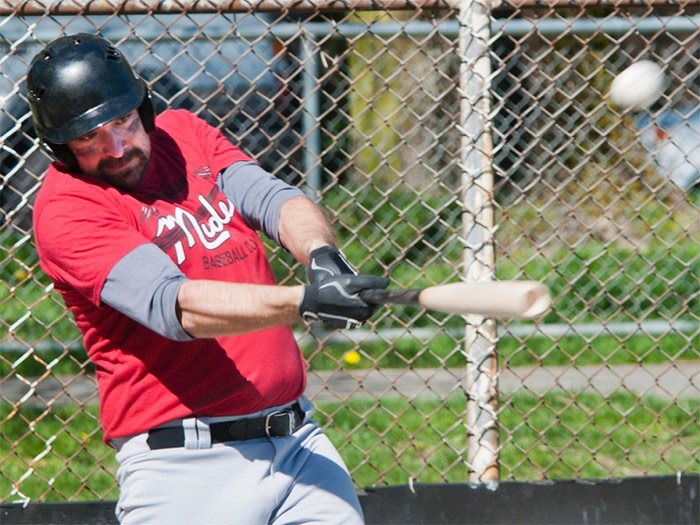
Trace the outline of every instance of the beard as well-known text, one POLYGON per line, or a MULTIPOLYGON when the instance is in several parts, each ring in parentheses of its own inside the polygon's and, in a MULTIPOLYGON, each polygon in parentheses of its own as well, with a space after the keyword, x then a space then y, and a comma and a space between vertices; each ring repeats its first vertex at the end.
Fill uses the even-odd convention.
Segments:
POLYGON ((126 151, 122 157, 117 159, 113 158, 104 159, 98 163, 94 176, 119 189, 128 191, 137 189, 145 177, 148 167, 148 155, 145 150, 135 147, 126 151))

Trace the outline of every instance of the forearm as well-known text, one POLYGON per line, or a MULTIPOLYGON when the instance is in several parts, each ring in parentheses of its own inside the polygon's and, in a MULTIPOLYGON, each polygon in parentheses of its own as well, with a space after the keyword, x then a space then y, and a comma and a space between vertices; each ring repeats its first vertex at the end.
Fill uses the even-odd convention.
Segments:
POLYGON ((286 325, 300 321, 298 309, 303 293, 303 287, 299 286, 290 287, 233 283, 203 280, 191 280, 184 283, 180 289, 177 299, 177 311, 180 322, 185 331, 195 337, 213 337, 253 331, 279 325, 286 325))
POLYGON ((309 261, 309 253, 314 249, 326 245, 335 246, 336 242, 333 228, 319 207, 306 197, 296 197, 286 201, 281 210, 279 230, 281 244, 301 263, 306 265, 309 261))

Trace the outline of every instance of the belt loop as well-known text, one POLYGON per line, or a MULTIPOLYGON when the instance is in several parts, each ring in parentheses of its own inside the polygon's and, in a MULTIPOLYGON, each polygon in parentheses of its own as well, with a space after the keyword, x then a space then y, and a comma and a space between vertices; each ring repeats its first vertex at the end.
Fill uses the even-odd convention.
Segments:
POLYGON ((184 445, 186 449, 206 449, 212 446, 209 426, 197 418, 187 418, 182 421, 182 424, 184 432, 184 445))
POLYGON ((212 440, 209 425, 200 419, 197 419, 197 427, 199 439, 198 441, 200 445, 199 448, 203 449, 212 447, 212 440))

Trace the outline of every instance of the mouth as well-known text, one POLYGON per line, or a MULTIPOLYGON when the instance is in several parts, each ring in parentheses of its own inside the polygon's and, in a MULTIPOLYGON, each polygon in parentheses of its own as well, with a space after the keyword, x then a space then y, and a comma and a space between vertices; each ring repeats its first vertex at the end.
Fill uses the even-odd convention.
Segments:
POLYGON ((145 155, 140 150, 137 149, 128 151, 121 159, 111 159, 103 161, 98 168, 102 178, 117 187, 125 189, 134 189, 140 184, 146 173, 147 159, 145 155))
POLYGON ((128 161, 124 161, 117 164, 113 164, 107 167, 104 171, 113 175, 119 175, 130 171, 135 168, 138 164, 138 160, 133 159, 128 161))
POLYGON ((120 159, 111 159, 103 161, 98 168, 103 172, 113 173, 115 174, 124 171, 136 163, 140 163, 141 152, 138 150, 130 150, 120 159))

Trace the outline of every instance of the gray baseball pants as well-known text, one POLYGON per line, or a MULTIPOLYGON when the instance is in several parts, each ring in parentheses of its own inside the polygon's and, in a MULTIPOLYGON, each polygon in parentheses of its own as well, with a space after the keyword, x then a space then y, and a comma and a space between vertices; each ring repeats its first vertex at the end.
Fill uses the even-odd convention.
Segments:
POLYGON ((309 400, 302 398, 301 403, 306 415, 303 425, 291 436, 212 444, 207 432, 207 424, 223 418, 206 418, 186 421, 187 447, 151 450, 146 442, 147 433, 116 441, 118 468, 117 476, 120 492, 116 513, 122 525, 147 524, 189 525, 270 524, 278 525, 303 524, 363 524, 363 515, 355 489, 346 467, 334 446, 310 418, 313 409, 309 400))

